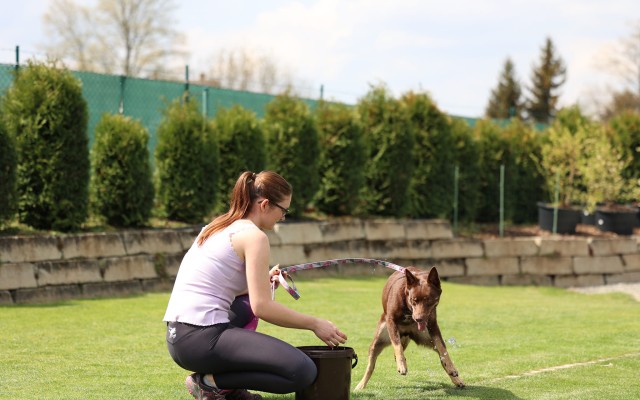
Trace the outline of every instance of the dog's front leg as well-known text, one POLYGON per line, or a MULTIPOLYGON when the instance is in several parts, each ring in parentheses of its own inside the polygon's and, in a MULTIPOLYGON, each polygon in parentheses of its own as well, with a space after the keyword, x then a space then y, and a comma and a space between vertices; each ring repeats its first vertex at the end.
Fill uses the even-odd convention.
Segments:
POLYGON ((403 348, 399 331, 397 325, 392 317, 387 316, 386 323, 389 336, 392 345, 394 350, 394 354, 397 366, 397 371, 402 375, 406 375, 408 370, 403 348))
POLYGON ((445 371, 449 376, 453 384, 461 388, 465 387, 465 384, 459 376, 458 372, 453 363, 450 357, 440 331, 434 311, 434 315, 428 319, 427 327, 433 343, 434 349, 438 354, 442 365, 445 371))

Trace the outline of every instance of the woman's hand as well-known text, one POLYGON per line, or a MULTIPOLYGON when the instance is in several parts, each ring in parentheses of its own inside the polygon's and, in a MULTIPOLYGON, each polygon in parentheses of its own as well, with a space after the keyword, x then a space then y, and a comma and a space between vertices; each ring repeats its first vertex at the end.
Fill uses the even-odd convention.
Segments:
POLYGON ((321 340, 329 346, 332 347, 336 347, 343 344, 347 341, 347 336, 336 326, 330 321, 326 320, 318 319, 316 325, 313 329, 314 334, 321 340))
POLYGON ((278 276, 281 272, 279 268, 279 264, 276 264, 275 266, 270 269, 269 274, 270 281, 274 287, 275 288, 277 288, 279 284, 279 280, 278 276))

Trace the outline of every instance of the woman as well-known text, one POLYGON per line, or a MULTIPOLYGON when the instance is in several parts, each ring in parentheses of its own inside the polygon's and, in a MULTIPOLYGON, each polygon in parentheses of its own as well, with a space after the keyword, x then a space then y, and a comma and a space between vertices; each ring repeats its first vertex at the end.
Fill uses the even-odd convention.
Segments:
POLYGON ((231 195, 229 211, 215 219, 202 230, 182 261, 164 318, 167 323, 167 341, 170 354, 176 363, 183 368, 195 372, 186 378, 187 389, 197 399, 261 399, 260 395, 249 393, 246 389, 275 393, 288 393, 298 391, 312 384, 318 374, 314 362, 299 349, 273 337, 255 332, 257 318, 284 327, 310 330, 328 346, 337 346, 346 342, 347 337, 330 321, 303 314, 288 308, 272 299, 270 280, 276 278, 280 271, 275 267, 269 271, 270 249, 268 238, 263 230, 272 230, 276 223, 284 219, 291 201, 292 188, 288 182, 275 172, 264 171, 259 173, 245 172, 238 179, 231 195))

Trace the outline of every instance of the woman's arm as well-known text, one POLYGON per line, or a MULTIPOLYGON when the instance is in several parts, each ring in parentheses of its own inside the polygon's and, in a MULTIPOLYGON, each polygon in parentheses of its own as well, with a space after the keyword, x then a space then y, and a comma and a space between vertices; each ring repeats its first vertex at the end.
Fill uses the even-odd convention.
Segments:
POLYGON ((246 271, 249 295, 253 313, 258 317, 268 322, 282 327, 312 330, 321 340, 331 346, 336 346, 345 342, 348 338, 334 324, 329 321, 295 311, 273 300, 271 294, 270 278, 268 264, 270 257, 270 249, 268 238, 263 231, 251 229, 235 235, 233 240, 238 242, 239 247, 244 255, 246 266, 246 271))

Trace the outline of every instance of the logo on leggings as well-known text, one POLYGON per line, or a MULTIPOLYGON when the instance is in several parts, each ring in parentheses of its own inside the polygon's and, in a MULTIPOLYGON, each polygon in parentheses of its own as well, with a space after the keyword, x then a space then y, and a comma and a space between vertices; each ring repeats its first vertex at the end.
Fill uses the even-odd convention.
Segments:
POLYGON ((176 337, 176 328, 174 327, 169 327, 169 338, 171 339, 175 339, 176 337))

